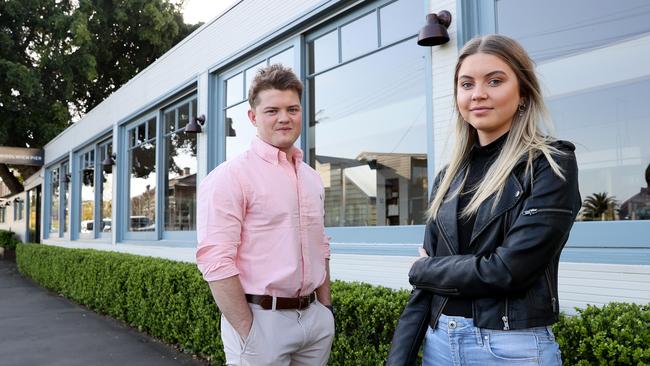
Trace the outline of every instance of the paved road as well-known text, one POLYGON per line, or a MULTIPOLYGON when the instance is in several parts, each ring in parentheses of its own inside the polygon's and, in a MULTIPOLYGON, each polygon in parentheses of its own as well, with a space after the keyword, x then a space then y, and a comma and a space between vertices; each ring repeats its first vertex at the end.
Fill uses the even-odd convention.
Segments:
POLYGON ((38 365, 57 366, 169 366, 174 365, 205 366, 206 363, 193 359, 191 355, 184 354, 113 319, 99 315, 68 300, 44 289, 24 277, 18 272, 15 263, 0 259, 0 366, 34 366, 38 365))

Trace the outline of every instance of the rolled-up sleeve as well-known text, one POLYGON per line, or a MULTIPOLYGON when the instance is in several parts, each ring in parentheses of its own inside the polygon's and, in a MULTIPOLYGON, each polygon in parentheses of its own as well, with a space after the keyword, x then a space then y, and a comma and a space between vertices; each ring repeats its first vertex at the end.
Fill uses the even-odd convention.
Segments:
POLYGON ((197 266, 207 282, 228 278, 240 274, 236 265, 238 248, 241 243, 241 233, 246 204, 243 189, 233 170, 229 169, 229 165, 218 168, 206 177, 199 186, 197 200, 197 237, 198 243, 196 255, 197 266))

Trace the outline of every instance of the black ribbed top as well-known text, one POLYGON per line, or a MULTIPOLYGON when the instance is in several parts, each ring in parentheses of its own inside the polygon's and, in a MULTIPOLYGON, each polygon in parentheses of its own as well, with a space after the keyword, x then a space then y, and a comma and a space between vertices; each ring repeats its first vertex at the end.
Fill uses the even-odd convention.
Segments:
MULTIPOLYGON (((468 174, 463 188, 459 197, 457 211, 457 222, 459 245, 459 254, 474 254, 474 250, 475 246, 470 247, 471 237, 476 217, 476 213, 465 219, 461 218, 460 214, 465 207, 467 207, 475 192, 473 188, 477 187, 483 179, 487 171, 496 159, 507 138, 508 132, 486 146, 480 146, 478 141, 472 149, 468 169, 468 174)), ((454 297, 450 297, 443 311, 444 315, 459 316, 468 318, 472 318, 472 302, 471 298, 454 297)))

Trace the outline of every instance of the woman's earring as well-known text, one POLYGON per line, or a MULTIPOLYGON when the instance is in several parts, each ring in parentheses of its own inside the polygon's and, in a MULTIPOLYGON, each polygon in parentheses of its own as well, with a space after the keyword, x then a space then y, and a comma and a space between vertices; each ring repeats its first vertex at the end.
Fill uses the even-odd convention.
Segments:
POLYGON ((521 118, 524 114, 526 109, 526 104, 523 103, 518 106, 519 117, 520 116, 521 118))

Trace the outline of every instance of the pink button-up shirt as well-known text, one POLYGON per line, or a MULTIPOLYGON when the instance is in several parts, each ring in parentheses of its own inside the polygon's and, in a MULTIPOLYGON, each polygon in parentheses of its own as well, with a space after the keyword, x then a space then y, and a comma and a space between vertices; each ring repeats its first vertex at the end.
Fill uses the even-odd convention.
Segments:
POLYGON ((255 137, 250 149, 241 155, 218 166, 201 183, 198 190, 197 226, 198 246, 196 256, 198 267, 206 281, 214 281, 238 275, 245 293, 289 297, 309 294, 324 283, 326 276, 326 260, 329 256, 329 241, 324 232, 324 188, 320 177, 316 171, 302 161, 302 151, 295 147, 291 151, 296 167, 288 161, 285 153, 255 137))

